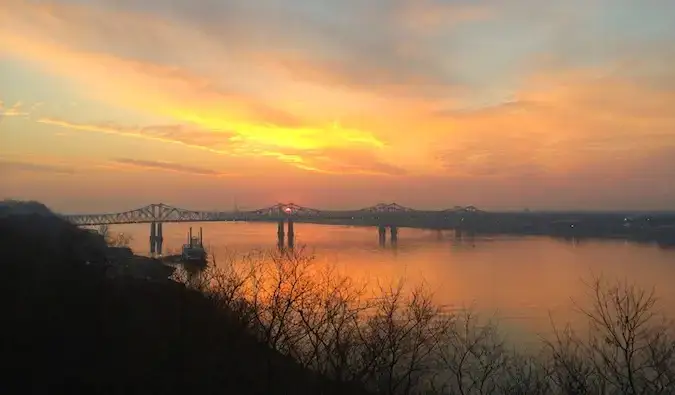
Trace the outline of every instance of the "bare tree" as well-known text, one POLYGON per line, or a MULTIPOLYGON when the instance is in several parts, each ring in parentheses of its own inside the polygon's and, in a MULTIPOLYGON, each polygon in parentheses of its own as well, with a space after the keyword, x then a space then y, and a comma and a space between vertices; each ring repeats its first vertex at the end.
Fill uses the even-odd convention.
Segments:
POLYGON ((595 278, 588 286, 591 299, 590 307, 579 307, 580 312, 589 320, 589 334, 587 338, 581 338, 568 328, 561 334, 556 331, 556 341, 546 343, 552 362, 552 379, 560 392, 568 394, 675 394, 675 344, 671 326, 666 325, 665 320, 655 312, 656 300, 653 291, 648 292, 626 283, 609 285, 599 278, 595 278))
POLYGON ((123 233, 119 233, 113 234, 109 229, 108 225, 100 225, 98 229, 98 233, 103 237, 107 245, 111 247, 128 247, 132 240, 132 236, 123 233))
POLYGON ((452 322, 452 317, 444 315, 441 308, 432 302, 432 295, 421 286, 413 289, 406 295, 403 280, 394 286, 380 287, 380 297, 375 299, 369 316, 360 332, 360 340, 365 346, 362 361, 366 362, 361 380, 380 392, 388 394, 409 394, 418 393, 425 389, 422 385, 428 383, 434 373, 434 359, 444 333, 446 333, 452 322))
POLYGON ((507 361, 502 376, 498 381, 498 389, 497 393, 513 395, 547 395, 553 392, 548 371, 539 357, 528 355, 523 355, 514 350, 507 357, 507 361))
POLYGON ((588 355, 586 345, 567 324, 561 332, 552 321, 553 332, 555 336, 554 340, 542 339, 544 346, 544 361, 546 365, 551 383, 558 393, 573 395, 594 394, 602 394, 606 392, 602 377, 598 376, 597 371, 592 359, 588 355))
POLYGON ((462 313, 455 321, 453 326, 445 335, 443 342, 444 346, 439 354, 440 364, 439 370, 446 372, 447 380, 443 390, 464 395, 469 394, 494 394, 500 386, 500 381, 506 373, 506 365, 509 357, 504 345, 504 341, 499 334, 498 326, 490 321, 484 324, 480 324, 476 315, 467 310, 462 313))
POLYGON ((619 283, 615 285, 606 285, 601 279, 597 278, 589 285, 593 299, 591 307, 580 311, 589 319, 591 331, 587 347, 598 372, 611 388, 626 394, 657 394, 675 391, 675 383, 672 378, 675 373, 675 343, 669 329, 655 312, 656 298, 653 290, 649 292, 636 288, 633 284, 619 283))

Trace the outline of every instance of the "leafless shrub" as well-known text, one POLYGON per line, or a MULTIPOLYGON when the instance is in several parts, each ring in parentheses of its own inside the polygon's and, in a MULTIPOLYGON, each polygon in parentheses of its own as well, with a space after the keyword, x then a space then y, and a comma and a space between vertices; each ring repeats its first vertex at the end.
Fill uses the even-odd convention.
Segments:
POLYGON ((497 325, 493 322, 480 324, 476 315, 469 311, 464 311, 456 320, 443 339, 443 346, 439 355, 440 364, 438 368, 445 372, 448 378, 442 390, 450 393, 469 394, 495 394, 500 386, 500 380, 506 373, 506 368, 509 357, 504 345, 504 340, 499 334, 497 325))
POLYGON ((590 284, 593 300, 590 309, 580 309, 590 321, 591 327, 589 340, 587 344, 588 352, 596 366, 598 374, 607 382, 609 389, 627 394, 655 394, 675 391, 675 383, 672 378, 675 373, 675 343, 670 332, 655 313, 655 306, 657 301, 653 291, 647 292, 625 283, 614 285, 605 285, 600 278, 590 284))
POLYGON ((100 225, 98 231, 98 233, 103 237, 109 247, 128 247, 132 240, 132 236, 124 233, 117 233, 113 234, 109 229, 108 225, 100 225))
POLYGON ((299 306, 298 313, 302 323, 302 329, 305 335, 303 347, 297 350, 297 357, 302 364, 341 381, 355 381, 361 373, 363 366, 361 357, 363 353, 364 345, 360 340, 360 327, 362 314, 368 309, 368 304, 364 297, 364 288, 355 288, 350 278, 338 275, 333 267, 326 267, 315 275, 314 292, 309 293, 299 306))
POLYGON ((513 395, 546 395, 552 393, 551 383, 547 369, 540 359, 534 356, 522 355, 516 351, 512 351, 508 357, 506 365, 503 371, 503 375, 498 381, 498 389, 497 393, 513 395))
POLYGON ((380 297, 374 300, 372 313, 366 321, 361 332, 361 340, 366 346, 364 360, 368 362, 367 376, 363 378, 381 392, 389 394, 408 394, 417 393, 423 389, 422 384, 430 381, 434 373, 436 352, 441 344, 441 340, 451 325, 453 318, 442 314, 441 308, 432 303, 432 296, 423 287, 415 288, 407 296, 404 292, 403 282, 399 282, 396 286, 380 287, 380 297))
POLYGON ((593 361, 588 358, 586 346, 568 325, 561 331, 552 323, 555 339, 551 340, 544 339, 544 356, 552 386, 561 394, 600 394, 604 393, 602 380, 598 377, 593 361))
POLYGON ((553 363, 552 376, 559 391, 568 394, 675 394, 675 345, 672 330, 655 311, 656 299, 653 292, 648 292, 626 283, 609 285, 599 278, 588 284, 592 301, 590 307, 581 307, 580 311, 590 323, 588 338, 583 339, 567 328, 561 337, 558 333, 557 341, 548 343, 547 348, 551 352, 553 363))

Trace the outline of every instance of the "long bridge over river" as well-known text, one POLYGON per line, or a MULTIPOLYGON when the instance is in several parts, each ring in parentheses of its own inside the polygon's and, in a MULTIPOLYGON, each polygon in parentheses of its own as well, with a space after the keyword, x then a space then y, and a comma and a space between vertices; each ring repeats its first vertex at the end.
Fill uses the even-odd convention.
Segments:
POLYGON ((387 204, 382 203, 370 207, 354 210, 322 210, 304 207, 292 203, 275 205, 255 210, 241 211, 199 211, 182 209, 161 203, 149 205, 138 209, 118 213, 71 215, 63 216, 70 222, 79 226, 150 223, 150 252, 161 252, 163 238, 162 233, 163 223, 178 222, 248 221, 278 222, 277 235, 282 246, 287 235, 289 247, 294 244, 294 222, 330 224, 348 224, 377 226, 381 239, 386 237, 386 232, 389 228, 392 241, 396 240, 399 227, 414 226, 428 226, 442 225, 446 228, 457 228, 470 226, 471 218, 484 212, 474 207, 456 207, 441 211, 418 210, 402 206, 395 203, 387 204))
POLYGON ((394 221, 412 217, 451 216, 484 212, 474 207, 456 207, 441 211, 418 210, 402 206, 395 203, 387 204, 378 204, 374 206, 356 210, 322 210, 304 207, 292 203, 288 204, 281 203, 261 209, 245 211, 238 210, 232 211, 198 211, 182 209, 160 203, 150 205, 137 209, 118 213, 98 214, 66 215, 64 217, 74 224, 83 226, 164 222, 195 222, 218 221, 273 221, 290 218, 309 222, 342 219, 378 219, 394 221))
POLYGON ((294 245, 294 223, 377 226, 381 243, 389 230, 392 243, 397 240, 399 227, 411 227, 433 229, 454 229, 458 234, 490 233, 540 235, 552 235, 575 238, 596 237, 626 238, 642 241, 656 241, 670 245, 675 243, 675 213, 583 212, 487 212, 472 206, 463 207, 459 206, 443 210, 418 210, 393 203, 376 205, 356 210, 322 210, 304 207, 294 204, 278 204, 257 210, 231 211, 200 211, 181 209, 161 203, 149 205, 138 209, 118 213, 75 215, 67 215, 63 217, 78 226, 150 223, 150 252, 161 252, 163 239, 162 232, 163 224, 174 222, 255 221, 276 222, 279 246, 284 246, 287 239, 289 248, 294 245))

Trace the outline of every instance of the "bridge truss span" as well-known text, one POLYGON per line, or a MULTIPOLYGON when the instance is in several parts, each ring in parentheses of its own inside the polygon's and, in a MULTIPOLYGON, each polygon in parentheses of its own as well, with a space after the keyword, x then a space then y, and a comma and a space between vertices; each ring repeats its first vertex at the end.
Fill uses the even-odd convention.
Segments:
POLYGON ((74 224, 83 226, 94 225, 130 224, 137 223, 164 222, 189 222, 216 221, 220 220, 220 212, 197 211, 181 209, 160 203, 161 204, 153 204, 137 209, 124 212, 103 214, 75 215, 68 215, 64 217, 74 224))
POLYGON ((200 211, 183 209, 160 203, 146 206, 138 209, 118 213, 69 215, 62 216, 75 225, 84 226, 162 222, 196 222, 219 221, 252 220, 267 220, 288 218, 305 219, 327 219, 339 217, 343 214, 351 218, 384 215, 402 215, 416 213, 437 214, 441 216, 454 213, 479 213, 483 212, 472 206, 464 207, 456 207, 452 209, 437 211, 420 211, 394 203, 388 204, 381 203, 376 205, 358 210, 346 210, 342 211, 330 210, 322 210, 304 207, 293 203, 279 203, 269 207, 247 211, 200 211))
POLYGON ((294 216, 305 217, 320 216, 322 212, 321 210, 303 207, 293 203, 285 204, 279 203, 273 206, 256 210, 249 212, 243 212, 246 214, 258 216, 270 216, 274 217, 279 216, 294 216))
POLYGON ((418 211, 411 208, 405 207, 395 203, 388 204, 382 203, 377 204, 377 205, 360 210, 361 211, 371 213, 400 213, 413 212, 418 211))

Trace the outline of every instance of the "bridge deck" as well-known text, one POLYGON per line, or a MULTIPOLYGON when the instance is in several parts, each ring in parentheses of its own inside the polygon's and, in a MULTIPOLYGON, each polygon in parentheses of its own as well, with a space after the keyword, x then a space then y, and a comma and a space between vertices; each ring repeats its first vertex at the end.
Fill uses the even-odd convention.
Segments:
POLYGON ((395 204, 381 204, 358 210, 320 210, 307 208, 293 204, 279 204, 258 210, 244 211, 199 211, 182 209, 159 203, 150 205, 137 209, 118 213, 71 215, 63 216, 69 221, 78 225, 101 225, 124 224, 159 222, 197 222, 220 221, 268 221, 289 218, 294 218, 301 221, 362 220, 385 219, 399 219, 417 217, 426 217, 463 214, 481 212, 473 206, 465 207, 457 207, 448 210, 432 211, 415 210, 395 204))

